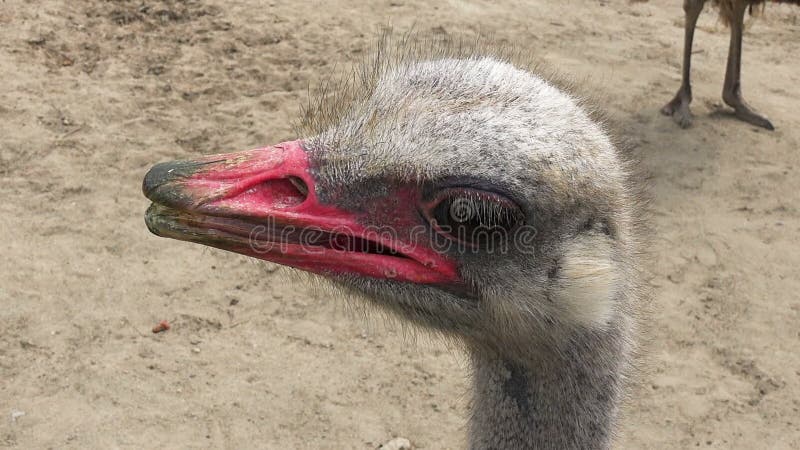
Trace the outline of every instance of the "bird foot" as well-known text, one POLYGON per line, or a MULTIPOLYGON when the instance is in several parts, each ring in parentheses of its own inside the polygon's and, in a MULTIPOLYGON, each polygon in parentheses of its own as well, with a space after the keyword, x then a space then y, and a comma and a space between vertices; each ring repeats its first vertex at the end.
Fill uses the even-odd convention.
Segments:
POLYGON ((736 117, 741 120, 755 126, 764 128, 771 131, 774 130, 774 126, 766 117, 755 112, 744 100, 740 95, 733 94, 729 95, 724 94, 723 99, 725 103, 734 108, 736 117))
POLYGON ((661 113, 668 116, 671 116, 676 123, 682 128, 688 128, 692 123, 691 113, 689 105, 692 98, 681 91, 679 91, 671 101, 661 108, 661 113))

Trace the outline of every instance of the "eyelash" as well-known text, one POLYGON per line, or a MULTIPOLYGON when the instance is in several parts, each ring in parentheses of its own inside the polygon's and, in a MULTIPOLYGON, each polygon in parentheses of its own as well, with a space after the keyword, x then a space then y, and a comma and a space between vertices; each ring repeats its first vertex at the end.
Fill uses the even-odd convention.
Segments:
POLYGON ((496 193, 469 188, 448 188, 441 191, 430 201, 423 204, 426 217, 437 232, 451 239, 473 246, 478 246, 482 244, 481 239, 498 237, 498 232, 507 235, 522 221, 523 215, 518 206, 508 199, 496 193))

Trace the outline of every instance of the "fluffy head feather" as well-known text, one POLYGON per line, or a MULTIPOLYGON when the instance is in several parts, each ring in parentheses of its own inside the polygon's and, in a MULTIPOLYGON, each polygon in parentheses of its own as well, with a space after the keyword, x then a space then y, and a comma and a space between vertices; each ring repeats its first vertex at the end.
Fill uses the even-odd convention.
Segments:
POLYGON ((391 34, 385 34, 373 56, 347 76, 328 82, 305 110, 298 128, 314 161, 319 193, 327 202, 356 208, 372 197, 384 196, 391 185, 412 182, 431 190, 452 183, 478 186, 507 195, 522 208, 529 231, 526 242, 516 242, 502 252, 467 252, 457 255, 465 281, 472 287, 469 297, 428 286, 409 286, 385 280, 341 279, 337 281, 344 289, 365 294, 371 302, 416 323, 516 359, 524 359, 545 349, 558 351, 571 337, 589 330, 602 331, 611 326, 629 328, 631 304, 638 297, 637 248, 637 190, 633 189, 627 161, 622 157, 604 123, 593 114, 594 108, 572 88, 547 71, 525 62, 526 56, 476 41, 426 40, 407 35, 395 43, 391 34))

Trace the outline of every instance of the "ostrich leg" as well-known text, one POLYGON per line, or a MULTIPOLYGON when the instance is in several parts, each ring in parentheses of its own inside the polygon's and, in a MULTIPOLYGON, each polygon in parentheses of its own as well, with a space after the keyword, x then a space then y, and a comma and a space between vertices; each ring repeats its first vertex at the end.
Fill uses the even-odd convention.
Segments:
POLYGON ((687 128, 691 123, 691 118, 690 105, 692 98, 690 79, 692 50, 694 33, 697 21, 706 0, 684 0, 683 6, 685 13, 685 34, 683 58, 682 81, 680 88, 673 99, 661 109, 662 114, 672 116, 675 121, 682 128, 687 128))
POLYGON ((744 15, 747 9, 747 2, 734 2, 733 16, 731 20, 731 38, 725 78, 722 96, 725 103, 734 108, 736 117, 753 125, 771 130, 775 130, 773 124, 765 117, 755 112, 744 100, 741 95, 741 79, 740 75, 742 46, 743 24, 744 15))

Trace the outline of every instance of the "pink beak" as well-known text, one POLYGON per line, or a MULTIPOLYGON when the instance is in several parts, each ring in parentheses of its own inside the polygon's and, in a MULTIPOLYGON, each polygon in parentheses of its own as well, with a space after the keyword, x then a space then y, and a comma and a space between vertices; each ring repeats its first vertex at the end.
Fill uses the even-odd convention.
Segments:
POLYGON ((209 156, 193 161, 179 161, 157 164, 146 174, 143 184, 143 192, 153 203, 147 211, 145 220, 150 231, 160 236, 200 243, 324 275, 354 275, 425 284, 459 284, 460 280, 455 262, 431 248, 424 239, 417 243, 409 229, 418 218, 413 202, 417 200, 413 190, 398 192, 394 201, 401 200, 400 207, 389 208, 395 216, 382 228, 366 226, 365 212, 355 213, 319 201, 308 155, 299 140, 242 152, 209 156))

